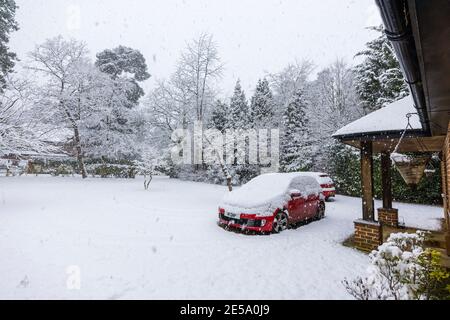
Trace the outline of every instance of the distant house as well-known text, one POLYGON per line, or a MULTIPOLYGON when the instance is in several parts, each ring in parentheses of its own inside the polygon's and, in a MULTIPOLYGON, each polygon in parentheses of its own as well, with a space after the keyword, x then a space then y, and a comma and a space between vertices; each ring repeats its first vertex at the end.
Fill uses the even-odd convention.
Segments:
POLYGON ((26 173, 41 173, 44 167, 48 165, 49 162, 53 162, 57 163, 66 162, 73 159, 72 152, 73 147, 71 142, 72 132, 66 129, 57 129, 47 128, 43 134, 42 132, 42 139, 48 146, 47 150, 40 152, 25 149, 12 151, 4 150, 0 153, 0 174, 11 175, 26 173))
POLYGON ((422 153, 439 152, 441 164, 445 227, 445 239, 446 253, 450 256, 450 190, 450 44, 450 0, 377 0, 387 35, 394 48, 409 86, 411 95, 351 123, 337 131, 333 136, 342 142, 359 149, 361 153, 362 203, 362 218, 355 221, 355 245, 363 249, 370 250, 376 248, 382 241, 382 226, 396 226, 398 222, 398 211, 392 207, 391 182, 389 171, 391 164, 391 156, 409 120, 411 124, 396 152, 407 152, 422 153), (377 218, 374 206, 373 175, 373 154, 381 154, 382 190, 383 206, 377 210, 377 218))
POLYGON ((73 158, 68 155, 63 153, 39 153, 32 151, 25 151, 18 154, 3 154, 0 158, 0 174, 9 176, 10 175, 19 175, 25 173, 39 173, 43 172, 44 167, 46 167, 50 161, 58 163, 64 162, 73 158))

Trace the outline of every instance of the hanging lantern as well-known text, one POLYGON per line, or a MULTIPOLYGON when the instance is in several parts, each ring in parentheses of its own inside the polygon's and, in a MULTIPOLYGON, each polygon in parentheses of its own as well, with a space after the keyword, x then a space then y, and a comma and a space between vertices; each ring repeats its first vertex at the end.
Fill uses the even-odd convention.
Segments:
POLYGON ((419 183, 425 171, 426 166, 429 161, 431 157, 429 155, 423 156, 412 157, 402 154, 394 153, 390 156, 400 174, 407 185, 414 187, 419 183))

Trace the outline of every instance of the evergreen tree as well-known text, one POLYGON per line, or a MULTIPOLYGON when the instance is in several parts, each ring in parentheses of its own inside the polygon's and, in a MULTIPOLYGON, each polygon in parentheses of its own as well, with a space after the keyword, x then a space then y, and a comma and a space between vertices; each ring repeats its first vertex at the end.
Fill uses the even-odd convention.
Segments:
POLYGON ((307 113, 308 105, 303 90, 297 90, 294 95, 291 101, 288 105, 283 116, 283 121, 284 133, 281 141, 280 164, 280 170, 284 172, 289 172, 307 170, 311 165, 311 135, 307 113))
POLYGON ((380 36, 366 44, 366 49, 358 53, 356 56, 364 56, 364 61, 356 67, 356 89, 362 103, 365 113, 377 110, 387 103, 398 100, 408 94, 408 88, 404 80, 399 63, 395 55, 391 44, 381 27, 370 28, 380 33, 380 36))
POLYGON ((18 25, 15 19, 15 14, 17 7, 14 0, 0 0, 0 94, 5 89, 6 83, 5 76, 10 72, 14 66, 14 62, 17 58, 15 53, 9 51, 8 42, 9 44, 9 34, 10 32, 18 30, 18 25))
POLYGON ((272 121, 275 113, 274 108, 273 96, 269 86, 267 79, 263 79, 258 81, 255 92, 251 100, 250 115, 250 120, 253 127, 260 129, 265 128, 269 129, 273 125, 272 121))
POLYGON ((217 100, 212 112, 210 122, 210 127, 217 129, 222 132, 224 132, 229 126, 229 106, 225 103, 220 100, 217 100))
POLYGON ((240 80, 237 80, 233 95, 230 101, 230 112, 229 127, 236 129, 244 129, 248 127, 249 108, 245 94, 240 85, 240 80))
POLYGON ((144 56, 137 50, 123 46, 119 46, 111 50, 107 49, 101 52, 96 55, 97 59, 95 63, 99 70, 109 75, 113 80, 117 80, 120 77, 126 79, 129 83, 129 88, 127 92, 127 96, 130 103, 130 108, 138 104, 138 100, 144 95, 144 91, 138 83, 146 80, 151 77, 147 70, 147 65, 144 56), (130 77, 125 75, 133 75, 130 77))

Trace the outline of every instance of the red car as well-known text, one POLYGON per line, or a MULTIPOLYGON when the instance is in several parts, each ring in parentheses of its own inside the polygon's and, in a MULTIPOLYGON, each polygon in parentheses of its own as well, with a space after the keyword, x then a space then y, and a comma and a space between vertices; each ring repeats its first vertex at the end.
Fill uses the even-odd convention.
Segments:
POLYGON ((288 226, 309 220, 319 220, 323 218, 325 214, 325 205, 321 187, 317 181, 312 177, 302 175, 298 173, 271 173, 261 175, 253 179, 241 187, 226 194, 219 207, 219 225, 230 228, 267 233, 271 232, 278 233, 288 228, 288 226))
POLYGON ((336 195, 335 185, 333 181, 329 175, 325 173, 319 172, 299 172, 299 174, 314 177, 320 185, 321 189, 322 187, 322 192, 325 198, 325 200, 327 200, 331 197, 335 197, 336 195))

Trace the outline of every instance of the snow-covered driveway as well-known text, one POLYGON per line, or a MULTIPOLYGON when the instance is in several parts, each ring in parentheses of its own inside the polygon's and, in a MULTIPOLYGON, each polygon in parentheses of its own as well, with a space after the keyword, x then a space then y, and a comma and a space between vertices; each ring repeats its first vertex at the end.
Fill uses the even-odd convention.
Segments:
MULTIPOLYGON (((360 216, 361 199, 338 196, 334 202, 327 203, 327 219, 276 235, 264 236, 251 236, 225 231, 216 225, 217 205, 227 188, 220 186, 175 180, 159 177, 155 178, 148 191, 144 191, 142 180, 92 179, 82 180, 76 177, 30 177, 0 177, 0 298, 52 298, 77 299, 81 298, 118 299, 136 298, 199 299, 345 299, 350 298, 340 282, 346 277, 352 278, 365 270, 368 260, 366 255, 341 245, 341 241, 353 232, 353 220, 360 216), (67 270, 68 266, 77 266, 81 272, 81 290, 67 290, 68 277, 67 270)), ((437 218, 441 217, 441 208, 415 205, 398 205, 401 215, 412 213, 404 218, 409 225, 417 224, 431 228, 437 227, 437 218)))

